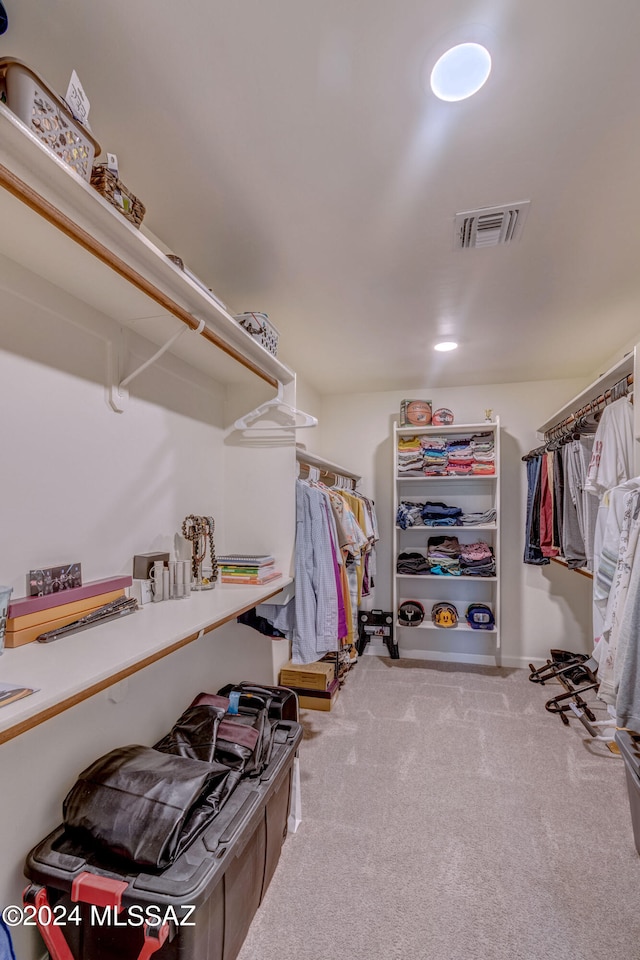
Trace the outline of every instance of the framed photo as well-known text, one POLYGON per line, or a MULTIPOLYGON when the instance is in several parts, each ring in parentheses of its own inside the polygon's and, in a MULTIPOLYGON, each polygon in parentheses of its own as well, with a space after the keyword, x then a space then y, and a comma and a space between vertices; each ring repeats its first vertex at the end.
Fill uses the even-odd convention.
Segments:
POLYGON ((43 596, 82 586, 81 563, 75 563, 56 567, 33 570, 29 571, 29 596, 43 596))

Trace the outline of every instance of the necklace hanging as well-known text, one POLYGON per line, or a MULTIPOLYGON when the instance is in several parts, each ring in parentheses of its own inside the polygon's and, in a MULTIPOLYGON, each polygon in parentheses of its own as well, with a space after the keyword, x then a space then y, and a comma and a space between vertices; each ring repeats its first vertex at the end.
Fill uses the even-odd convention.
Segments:
POLYGON ((192 554, 191 563, 193 580, 196 589, 203 588, 211 588, 218 579, 218 567, 213 536, 215 527, 214 518, 194 515, 188 515, 184 520, 182 526, 182 534, 185 539, 191 542, 192 548, 192 554), (203 576, 204 563, 207 551, 209 547, 211 569, 207 576, 203 576))

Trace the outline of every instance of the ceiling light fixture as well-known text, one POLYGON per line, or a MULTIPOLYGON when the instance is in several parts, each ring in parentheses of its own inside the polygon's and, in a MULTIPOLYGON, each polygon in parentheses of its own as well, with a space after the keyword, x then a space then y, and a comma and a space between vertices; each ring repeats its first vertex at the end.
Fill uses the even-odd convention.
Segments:
POLYGON ((491 71, 491 56, 485 47, 477 43, 463 43, 450 48, 437 61, 430 75, 430 83, 433 93, 442 100, 452 102, 463 100, 478 92, 487 80, 491 71))
POLYGON ((448 352, 457 349, 459 343, 452 341, 443 341, 434 345, 434 350, 441 352, 448 352))

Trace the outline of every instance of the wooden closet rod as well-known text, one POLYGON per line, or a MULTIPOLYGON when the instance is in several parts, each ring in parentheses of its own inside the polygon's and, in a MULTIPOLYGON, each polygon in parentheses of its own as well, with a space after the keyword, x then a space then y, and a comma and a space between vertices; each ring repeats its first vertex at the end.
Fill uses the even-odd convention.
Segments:
POLYGON ((575 431, 579 432, 581 419, 599 410, 610 402, 634 392, 629 389, 633 384, 634 380, 633 374, 629 374, 577 410, 544 433, 544 443, 528 452, 520 459, 527 461, 545 452, 553 442, 559 440, 575 431))
POLYGON ((560 422, 544 433, 545 441, 556 439, 570 427, 574 425, 579 419, 592 413, 607 405, 613 399, 617 399, 628 394, 629 388, 634 382, 633 374, 629 374, 627 377, 623 378, 611 387, 560 422), (625 389, 620 389, 623 384, 625 389))
POLYGON ((318 466, 314 464, 310 464, 303 460, 298 460, 300 467, 305 467, 309 472, 312 468, 319 470, 320 476, 333 477, 336 481, 339 477, 352 483, 354 490, 358 481, 354 476, 334 470, 332 470, 318 466))

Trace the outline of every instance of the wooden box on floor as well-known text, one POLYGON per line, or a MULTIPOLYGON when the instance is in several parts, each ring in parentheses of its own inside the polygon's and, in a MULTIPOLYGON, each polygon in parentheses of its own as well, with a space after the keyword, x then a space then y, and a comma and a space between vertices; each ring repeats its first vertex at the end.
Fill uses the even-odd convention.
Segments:
POLYGON ((303 688, 292 688, 297 695, 300 708, 324 711, 330 711, 333 707, 337 699, 340 688, 340 684, 338 679, 334 679, 325 691, 303 688))

